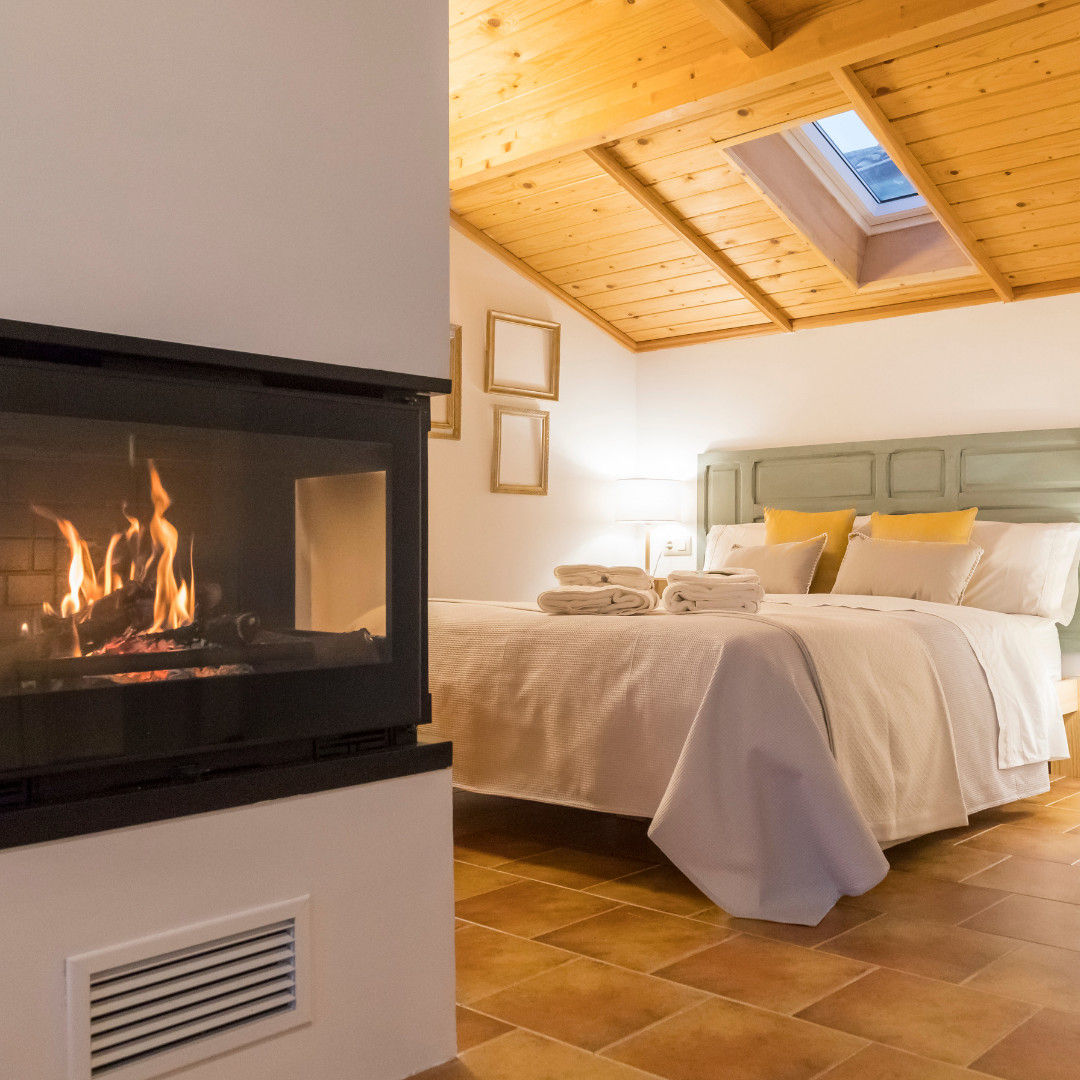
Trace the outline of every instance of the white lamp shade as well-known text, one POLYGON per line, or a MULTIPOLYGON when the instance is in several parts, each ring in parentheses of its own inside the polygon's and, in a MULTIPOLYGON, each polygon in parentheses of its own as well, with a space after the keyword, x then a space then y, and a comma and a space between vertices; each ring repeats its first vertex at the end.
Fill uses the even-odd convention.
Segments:
POLYGON ((620 522, 650 524, 681 521, 681 484, 678 480, 636 477, 616 480, 616 520, 620 522))

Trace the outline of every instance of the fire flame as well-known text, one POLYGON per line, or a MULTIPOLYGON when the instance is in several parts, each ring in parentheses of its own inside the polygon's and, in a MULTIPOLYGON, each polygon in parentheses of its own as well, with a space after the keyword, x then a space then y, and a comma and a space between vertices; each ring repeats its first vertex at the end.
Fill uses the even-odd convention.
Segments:
MULTIPOLYGON (((148 560, 139 558, 139 544, 143 530, 142 524, 123 507, 122 512, 128 523, 128 529, 113 534, 108 543, 99 583, 89 547, 73 524, 45 509, 35 506, 35 512, 55 522, 68 545, 70 559, 67 578, 68 592, 61 601, 60 616, 78 622, 87 616, 95 602, 125 586, 124 576, 116 570, 117 549, 121 541, 127 541, 132 553, 127 581, 134 582, 144 580, 156 558, 153 621, 148 633, 177 629, 194 622, 194 577, 193 554, 189 562, 190 576, 188 581, 177 577, 174 567, 179 541, 178 530, 164 517, 171 504, 154 463, 149 462, 150 482, 154 514, 148 526, 154 551, 148 560)), ((45 604, 43 609, 50 615, 57 614, 50 604, 45 604)))
POLYGON ((159 550, 154 608, 154 622, 150 629, 152 633, 165 629, 175 629, 193 622, 193 606, 190 602, 188 584, 181 578, 178 583, 173 568, 178 545, 178 531, 165 517, 165 513, 171 505, 171 501, 162 484, 155 466, 151 461, 150 466, 151 494, 154 507, 154 514, 149 527, 155 549, 159 550))

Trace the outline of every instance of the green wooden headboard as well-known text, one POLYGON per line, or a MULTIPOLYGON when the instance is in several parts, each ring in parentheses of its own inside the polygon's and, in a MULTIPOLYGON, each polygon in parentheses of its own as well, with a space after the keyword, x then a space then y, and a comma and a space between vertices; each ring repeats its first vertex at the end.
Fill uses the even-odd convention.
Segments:
MULTIPOLYGON (((765 506, 810 511, 854 507, 858 513, 952 510, 977 505, 982 518, 1009 521, 1080 521, 1080 428, 980 434, 732 451, 707 451, 698 458, 698 560, 703 559, 706 533, 712 525, 761 521, 765 506)), ((1061 630, 1063 651, 1080 652, 1080 618, 1074 618, 1070 626, 1061 630)))

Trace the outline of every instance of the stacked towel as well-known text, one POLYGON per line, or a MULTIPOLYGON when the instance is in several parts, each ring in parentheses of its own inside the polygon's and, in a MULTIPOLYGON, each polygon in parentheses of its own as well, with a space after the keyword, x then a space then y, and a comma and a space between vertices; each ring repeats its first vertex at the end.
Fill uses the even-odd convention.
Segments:
POLYGON ((578 585, 563 585, 540 594, 537 603, 541 610, 549 614, 566 615, 630 615, 643 614, 656 609, 659 604, 659 597, 653 589, 639 589, 610 584, 598 586, 578 585))
POLYGON ((554 572, 559 584, 565 586, 598 586, 616 585, 638 590, 653 590, 653 580, 643 568, 631 566, 607 566, 588 564, 570 564, 556 567, 554 572))
POLYGON ((757 612, 765 595, 757 571, 727 566, 721 570, 704 572, 688 571, 672 571, 668 577, 669 584, 663 592, 662 602, 665 609, 673 614, 725 611, 757 612))

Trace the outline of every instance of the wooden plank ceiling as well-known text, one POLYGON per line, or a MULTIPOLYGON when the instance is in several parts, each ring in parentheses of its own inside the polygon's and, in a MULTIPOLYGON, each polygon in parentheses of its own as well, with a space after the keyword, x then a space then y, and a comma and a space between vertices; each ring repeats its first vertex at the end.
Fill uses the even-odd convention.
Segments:
POLYGON ((636 351, 940 308, 1080 290, 1080 0, 1029 3, 1007 0, 614 0, 451 0, 451 204, 453 224, 636 351), (973 261, 967 276, 863 290, 853 288, 741 173, 723 151, 744 141, 855 108, 973 261))

